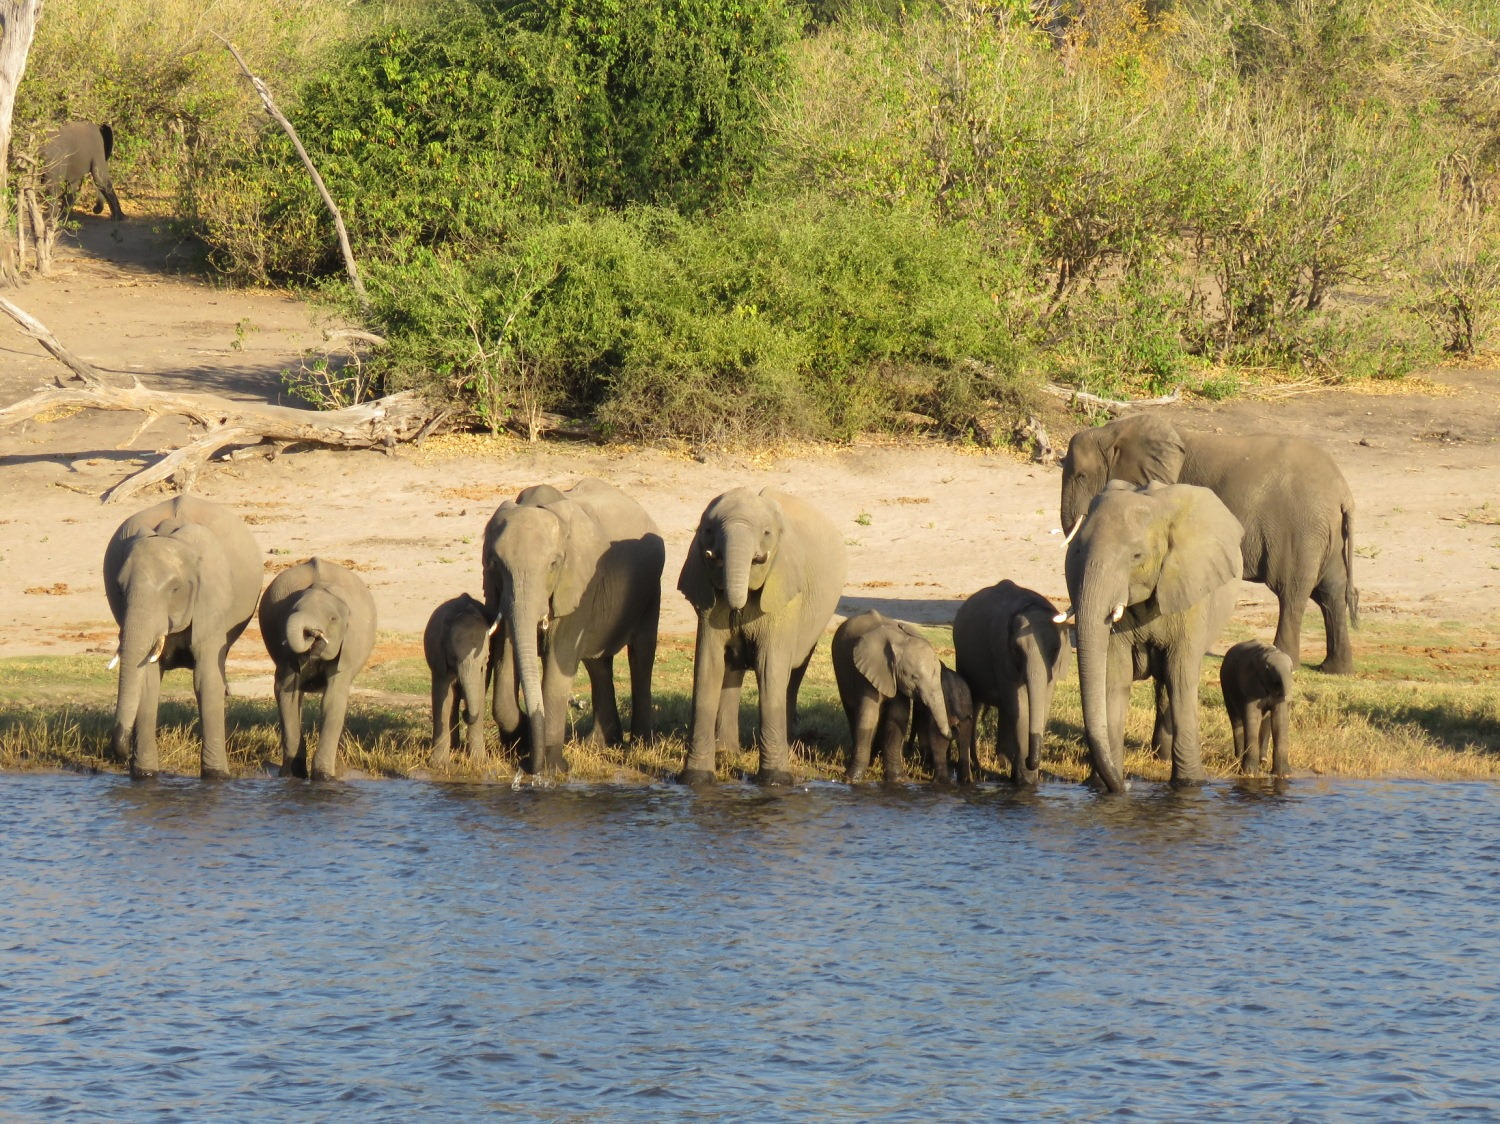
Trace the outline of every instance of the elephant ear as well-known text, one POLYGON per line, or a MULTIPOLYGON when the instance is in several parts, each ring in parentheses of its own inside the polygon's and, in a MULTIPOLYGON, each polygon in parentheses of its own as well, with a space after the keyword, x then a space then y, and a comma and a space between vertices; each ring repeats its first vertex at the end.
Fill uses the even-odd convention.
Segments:
POLYGON ((897 694, 893 665, 896 657, 885 629, 875 629, 861 637, 852 648, 852 660, 856 669, 883 698, 892 698, 897 694))
POLYGON ((553 617, 567 617, 578 609, 587 588, 597 572, 600 561, 610 544, 592 516, 578 504, 567 500, 554 504, 539 505, 559 519, 562 526, 563 555, 561 569, 551 597, 553 617))
POLYGON ((712 607, 716 594, 707 566, 703 560, 701 538, 704 528, 700 525, 693 533, 679 578, 677 588, 697 611, 706 611, 712 607))
POLYGON ((1139 415, 1125 418, 1113 424, 1118 429, 1114 442, 1110 474, 1113 478, 1125 480, 1144 485, 1151 482, 1174 483, 1178 480, 1185 455, 1185 443, 1176 429, 1162 418, 1150 415, 1139 415))
POLYGON ((1242 577, 1242 525, 1211 490, 1191 485, 1152 488, 1150 494, 1169 506, 1166 551, 1155 592, 1158 607, 1165 613, 1183 612, 1226 583, 1242 577))
POLYGON ((786 518, 780 495, 771 489, 764 489, 761 494, 769 509, 777 543, 777 547, 761 589, 759 606, 765 614, 776 615, 784 611, 793 599, 800 595, 808 579, 807 545, 797 527, 786 518))

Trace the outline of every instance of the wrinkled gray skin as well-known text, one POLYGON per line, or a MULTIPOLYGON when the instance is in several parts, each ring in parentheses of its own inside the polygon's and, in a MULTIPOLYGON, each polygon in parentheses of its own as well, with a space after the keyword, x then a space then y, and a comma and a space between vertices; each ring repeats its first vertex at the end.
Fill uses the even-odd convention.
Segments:
POLYGON ((279 710, 283 753, 281 776, 307 777, 309 773, 303 714, 304 693, 308 691, 322 692, 322 709, 317 749, 310 764, 312 780, 331 780, 337 777, 337 753, 353 680, 366 663, 375 643, 376 606, 361 578, 343 566, 314 557, 279 573, 267 588, 261 602, 259 621, 263 639, 275 666, 274 691, 279 710))
POLYGON ((1095 777, 1110 792, 1123 792, 1123 731, 1132 680, 1142 654, 1165 693, 1165 719, 1171 734, 1172 781, 1179 786, 1203 781, 1197 701, 1203 654, 1233 610, 1241 571, 1240 524, 1211 490, 1192 486, 1154 484, 1140 490, 1116 480, 1095 498, 1066 554, 1066 578, 1076 622, 1076 645, 1086 740, 1095 777))
POLYGON ((1235 754, 1242 773, 1256 772, 1264 758, 1268 742, 1273 745, 1273 775, 1288 775, 1288 709, 1293 679, 1293 665, 1290 657, 1278 648, 1258 640, 1247 640, 1233 646, 1225 653, 1220 672, 1220 682, 1233 736, 1235 754))
MULTIPOLYGON (((836 629, 831 644, 831 656, 838 689, 850 725, 851 741, 845 776, 851 783, 863 779, 870 763, 872 745, 878 742, 886 781, 899 780, 903 774, 902 752, 914 700, 921 700, 945 746, 951 734, 942 686, 942 665, 931 643, 912 625, 886 617, 875 610, 865 610, 847 619, 836 629)), ((941 780, 948 780, 946 751, 934 765, 941 780)))
POLYGON ((123 521, 106 546, 103 567, 105 591, 114 618, 120 626, 118 688, 110 752, 116 760, 129 761, 132 776, 151 777, 160 768, 155 733, 162 671, 177 668, 192 668, 202 734, 201 774, 206 778, 229 776, 225 742, 225 663, 228 651, 253 616, 260 590, 262 553, 244 523, 230 509, 186 494, 145 509, 123 521))
POLYGON ((1354 502, 1348 484, 1330 455, 1303 439, 1264 434, 1226 435, 1180 432, 1159 416, 1137 414, 1074 435, 1063 463, 1061 514, 1063 530, 1070 530, 1109 478, 1141 485, 1153 481, 1199 485, 1212 489, 1243 526, 1242 557, 1244 579, 1266 584, 1280 601, 1275 645, 1299 660, 1301 622, 1309 597, 1323 612, 1328 650, 1321 671, 1347 674, 1355 669, 1349 630, 1358 620, 1358 593, 1352 579, 1354 502))
POLYGON ((848 566, 842 536, 826 517, 802 500, 769 487, 758 493, 742 486, 717 497, 706 507, 688 551, 677 585, 698 613, 692 701, 693 718, 688 752, 680 780, 693 785, 715 781, 715 753, 739 751, 739 701, 745 671, 755 671, 759 692, 760 782, 773 785, 792 783, 789 742, 795 726, 797 693, 812 653, 839 601, 848 566))
POLYGON ((525 737, 530 751, 526 767, 530 773, 566 772, 564 749, 568 700, 579 662, 587 668, 592 688, 595 739, 618 745, 624 741, 613 676, 613 658, 622 648, 628 651, 632 698, 631 739, 638 744, 653 733, 651 681, 657 643, 664 542, 654 522, 634 499, 602 480, 583 479, 565 492, 547 484, 529 488, 497 509, 486 528, 482 558, 486 612, 504 619, 492 645, 493 711, 504 742, 513 746, 525 737), (523 716, 517 694, 526 703, 523 716))
POLYGON ((71 210, 85 177, 92 178, 101 198, 94 204, 93 213, 102 212, 104 201, 108 201, 114 221, 124 217, 110 177, 108 161, 114 147, 111 126, 79 121, 61 125, 44 139, 41 152, 43 182, 50 198, 59 200, 64 215, 71 210))
POLYGON ((1067 644, 1054 618, 1058 610, 1041 594, 1006 580, 976 592, 963 603, 955 617, 953 631, 957 672, 968 682, 978 703, 998 709, 996 755, 1010 762, 1012 783, 1031 786, 1039 780, 1039 761, 1055 683, 1066 669, 1067 644))
POLYGON ((941 732, 933 713, 918 697, 912 701, 912 742, 919 743, 939 782, 948 783, 952 755, 956 753, 956 763, 959 783, 970 784, 980 773, 975 746, 976 709, 969 685, 954 669, 941 665, 941 687, 947 714, 949 730, 946 736, 941 732))
POLYGON ((451 747, 462 719, 465 747, 471 759, 486 756, 483 725, 487 653, 499 621, 492 621, 483 604, 466 593, 442 603, 432 612, 424 632, 424 654, 430 671, 432 704, 432 765, 445 768, 451 760, 451 747))

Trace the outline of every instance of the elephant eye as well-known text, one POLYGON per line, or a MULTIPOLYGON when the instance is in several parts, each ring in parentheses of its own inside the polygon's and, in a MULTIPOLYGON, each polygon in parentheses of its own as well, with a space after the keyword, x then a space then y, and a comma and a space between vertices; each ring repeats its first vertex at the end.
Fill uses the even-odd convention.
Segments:
POLYGON ((702 555, 705 561, 712 562, 716 560, 716 552, 711 548, 707 547, 702 550, 702 555))

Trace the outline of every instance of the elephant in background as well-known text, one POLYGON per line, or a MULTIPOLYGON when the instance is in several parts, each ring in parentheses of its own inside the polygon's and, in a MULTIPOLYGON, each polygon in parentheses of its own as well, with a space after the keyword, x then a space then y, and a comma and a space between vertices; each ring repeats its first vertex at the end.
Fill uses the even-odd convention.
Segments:
POLYGON ((1291 657, 1274 646, 1258 640, 1246 640, 1233 646, 1225 653, 1220 670, 1220 683, 1232 731, 1234 750, 1242 774, 1256 771, 1264 759, 1268 741, 1274 746, 1272 772, 1280 777, 1288 774, 1288 712, 1294 669, 1291 657))
POLYGON ((41 151, 43 183, 49 196, 59 200, 63 214, 70 212, 85 177, 91 177, 100 195, 92 213, 101 214, 105 200, 110 206, 112 219, 119 221, 124 217, 111 179, 108 162, 113 150, 113 132, 110 125, 81 121, 62 124, 44 138, 41 151))
POLYGON ((949 779, 949 765, 956 765, 960 783, 968 784, 981 774, 975 744, 977 714, 970 686, 954 669, 940 664, 942 693, 947 713, 949 732, 945 737, 939 729, 934 714, 918 697, 913 700, 911 739, 921 745, 924 756, 931 766, 938 781, 945 784, 949 779))
POLYGON ((1197 486, 1152 484, 1142 489, 1114 480, 1094 499, 1067 551, 1065 570, 1076 626, 1077 657, 1086 739, 1095 776, 1110 792, 1123 792, 1123 730, 1131 683, 1142 655, 1164 691, 1166 721, 1171 734, 1172 782, 1178 784, 1199 783, 1204 777, 1199 739, 1198 692, 1203 656, 1232 611, 1241 574, 1241 525, 1212 491, 1197 486))
POLYGON ((201 773, 204 778, 228 777, 225 731, 226 662, 228 650, 250 623, 260 592, 262 554, 244 523, 226 507, 185 494, 149 507, 127 518, 113 534, 104 551, 103 574, 106 596, 121 633, 114 663, 119 665, 116 708, 110 747, 111 757, 128 762, 133 777, 152 777, 159 769, 156 729, 161 673, 174 668, 192 668, 202 735, 201 773))
POLYGON ((845 776, 851 783, 863 779, 870 762, 872 744, 879 744, 886 781, 898 780, 903 774, 902 752, 914 700, 920 700, 944 751, 934 757, 934 769, 941 780, 948 780, 947 742, 952 737, 942 682, 942 665, 932 644, 911 624, 886 617, 873 609, 852 615, 837 628, 831 641, 831 658, 841 700, 850 724, 851 740, 845 776))
POLYGON ((798 691, 811 655, 839 601, 848 566, 842 536, 827 518, 802 500, 771 487, 755 492, 742 486, 716 497, 705 509, 688 551, 677 585, 698 615, 692 698, 692 727, 681 781, 692 784, 712 782, 716 777, 716 751, 739 751, 739 701, 745 672, 752 669, 757 677, 760 713, 760 782, 773 785, 791 783, 789 737, 795 720, 798 691))
POLYGON ((499 619, 489 617, 483 604, 466 593, 441 603, 432 613, 424 630, 423 647, 431 678, 432 716, 432 765, 445 768, 450 763, 452 742, 457 736, 461 710, 465 734, 465 746, 471 760, 486 758, 483 724, 485 704, 486 660, 491 639, 498 628, 499 619))
POLYGON ((1302 619, 1309 596, 1320 608, 1326 628, 1327 652, 1321 671, 1345 674, 1355 669, 1348 628, 1358 623, 1358 593, 1352 577, 1354 502, 1348 484, 1332 458, 1316 445, 1298 438, 1264 434, 1234 436, 1181 432, 1160 416, 1136 414, 1074 435, 1063 463, 1061 514, 1063 530, 1074 531, 1093 497, 1113 478, 1140 486, 1152 482, 1191 484, 1210 488, 1243 526, 1242 566, 1245 579, 1267 585, 1280 601, 1275 645, 1298 661, 1302 619))
POLYGON ((1039 761, 1055 683, 1066 668, 1067 643, 1055 620, 1058 611, 1049 600, 1034 591, 1005 580, 972 594, 960 607, 953 623, 956 668, 972 689, 976 702, 998 709, 996 756, 1010 761, 1012 783, 1019 785, 1035 785, 1039 777, 1039 761))
POLYGON ((283 753, 281 776, 309 776, 303 713, 304 692, 322 691, 321 727, 311 769, 313 780, 333 780, 337 774, 337 753, 352 683, 373 650, 376 626, 376 606, 366 586, 355 573, 338 564, 314 557, 279 573, 265 591, 258 616, 262 637, 275 666, 274 691, 279 711, 283 753))
POLYGON ((665 544, 654 522, 637 502, 606 481, 584 478, 565 491, 546 484, 528 488, 498 508, 486 527, 482 558, 486 613, 504 620, 492 643, 493 712, 503 738, 513 745, 525 734, 529 742, 528 772, 539 774, 568 769, 564 751, 568 699, 579 662, 587 668, 592 688, 595 736, 615 745, 624 741, 613 676, 613 658, 623 648, 628 649, 632 701, 631 738, 639 743, 653 734, 651 679, 656 653, 665 544), (518 704, 518 692, 525 704, 524 716, 518 704))

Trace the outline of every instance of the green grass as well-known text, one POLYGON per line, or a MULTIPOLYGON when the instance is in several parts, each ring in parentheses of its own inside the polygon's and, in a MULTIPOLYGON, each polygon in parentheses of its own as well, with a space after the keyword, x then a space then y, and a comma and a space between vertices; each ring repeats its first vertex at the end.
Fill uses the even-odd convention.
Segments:
MULTIPOLYGON (((1327 677, 1305 666, 1299 670, 1292 712, 1292 764, 1296 773, 1361 777, 1500 778, 1500 647, 1479 628, 1446 621, 1436 644, 1430 623, 1381 620, 1355 632, 1358 674, 1327 677)), ((114 678, 97 655, 0 659, 0 769, 121 770, 104 757, 112 714, 114 678)), ((351 775, 511 780, 515 763, 496 755, 488 769, 473 769, 460 752, 448 771, 429 767, 428 675, 416 639, 386 634, 358 686, 340 752, 340 772, 351 775)), ((574 696, 574 737, 567 750, 574 780, 632 784, 663 780, 676 772, 684 759, 691 706, 692 639, 663 637, 655 673, 656 739, 648 744, 606 748, 586 741, 591 725, 586 677, 580 674, 574 696)), ((824 642, 812 661, 801 695, 801 737, 793 753, 804 777, 840 778, 849 735, 824 642)), ((228 705, 230 767, 238 776, 274 772, 281 758, 273 700, 232 695, 228 705)), ((172 672, 165 679, 158 731, 164 771, 194 775, 198 767, 197 715, 187 672, 172 672)), ((1056 781, 1081 781, 1088 773, 1076 676, 1071 669, 1053 701, 1043 768, 1056 781)), ((1207 659, 1199 697, 1205 764, 1213 776, 1233 776, 1228 725, 1217 683, 1218 661, 1207 659)), ((1166 781, 1170 769, 1150 755, 1151 684, 1137 683, 1127 728, 1127 773, 1150 781, 1166 781)), ((752 748, 720 764, 723 778, 753 774, 758 763, 752 748)), ((755 725, 757 698, 752 676, 747 683, 740 716, 747 745, 755 725)), ((946 660, 952 661, 949 629, 924 630, 946 660)), ((981 757, 994 770, 992 717, 981 730, 981 757)), ((1311 628, 1304 636, 1304 656, 1321 655, 1322 632, 1311 628)), ((1262 630, 1235 624, 1215 649, 1262 630)), ((623 659, 616 663, 622 704, 629 706, 623 659)), ((310 699, 306 719, 313 722, 319 704, 310 699)), ((918 780, 928 776, 918 763, 908 762, 918 780)), ((492 755, 499 750, 490 729, 492 755)))

